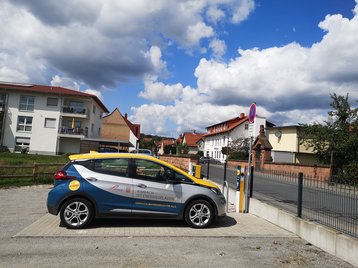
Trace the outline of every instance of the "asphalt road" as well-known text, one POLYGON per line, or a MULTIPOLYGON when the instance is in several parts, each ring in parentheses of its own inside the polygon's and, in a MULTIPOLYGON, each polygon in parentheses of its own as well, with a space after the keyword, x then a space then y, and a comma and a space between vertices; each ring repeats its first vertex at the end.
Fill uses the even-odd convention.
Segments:
POLYGON ((352 267, 347 263, 313 246, 298 238, 277 237, 273 238, 261 237, 178 237, 80 237, 13 238, 14 235, 41 217, 46 213, 46 198, 50 186, 39 186, 0 190, 0 209, 2 213, 0 220, 0 267, 352 267))
MULTIPOLYGON (((332 191, 329 186, 312 182, 306 182, 303 188, 302 207, 303 205, 303 216, 333 227, 337 227, 339 230, 352 235, 358 235, 357 225, 358 205, 358 193, 355 189, 354 195, 352 192, 345 192, 341 190, 332 191)), ((258 172, 254 172, 254 188, 253 196, 263 201, 272 203, 293 213, 297 212, 297 195, 298 190, 297 179, 274 175, 270 175, 258 172)), ((224 166, 210 164, 209 178, 217 183, 222 184, 224 179, 224 166)), ((227 169, 226 174, 226 179, 230 187, 236 188, 236 170, 232 169, 227 169)), ((207 165, 203 165, 202 172, 206 177, 207 169, 207 165)))

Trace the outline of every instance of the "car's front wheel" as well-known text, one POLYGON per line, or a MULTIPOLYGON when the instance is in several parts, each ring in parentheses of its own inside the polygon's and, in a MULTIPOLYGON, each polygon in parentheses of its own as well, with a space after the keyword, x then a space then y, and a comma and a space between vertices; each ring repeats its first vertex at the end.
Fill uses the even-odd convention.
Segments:
POLYGON ((78 229, 86 227, 92 220, 94 215, 93 208, 92 204, 88 200, 81 198, 73 198, 66 201, 62 206, 60 211, 60 215, 61 221, 63 225, 70 229, 78 229))
POLYGON ((213 220, 214 218, 214 211, 212 206, 208 201, 201 199, 197 200, 195 200, 190 203, 189 204, 186 209, 185 216, 185 220, 190 227, 195 228, 205 228, 209 226, 213 220))

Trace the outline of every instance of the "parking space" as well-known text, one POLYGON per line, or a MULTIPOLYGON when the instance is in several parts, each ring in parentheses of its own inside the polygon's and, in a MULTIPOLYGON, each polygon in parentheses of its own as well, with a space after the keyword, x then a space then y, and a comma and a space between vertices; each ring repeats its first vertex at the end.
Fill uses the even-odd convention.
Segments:
POLYGON ((188 227, 183 221, 157 220, 151 220, 143 219, 139 220, 127 219, 106 219, 96 220, 93 225, 86 229, 76 230, 71 230, 64 227, 60 226, 60 222, 59 217, 47 214, 15 235, 15 237, 71 237, 75 236, 126 237, 295 237, 295 235, 268 222, 255 216, 248 214, 243 214, 229 213, 228 216, 218 221, 209 228, 205 229, 195 229, 188 227))

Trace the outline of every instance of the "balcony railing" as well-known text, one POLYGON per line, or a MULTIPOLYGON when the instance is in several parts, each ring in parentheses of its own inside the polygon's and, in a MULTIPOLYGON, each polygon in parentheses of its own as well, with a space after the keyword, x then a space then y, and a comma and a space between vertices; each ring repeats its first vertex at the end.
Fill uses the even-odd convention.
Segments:
POLYGON ((63 106, 62 109, 62 113, 74 114, 85 115, 87 114, 87 109, 85 108, 74 107, 68 106, 63 106))
POLYGON ((88 129, 87 127, 85 128, 72 128, 62 127, 59 129, 59 133, 61 134, 76 135, 82 135, 87 137, 88 133, 88 129))

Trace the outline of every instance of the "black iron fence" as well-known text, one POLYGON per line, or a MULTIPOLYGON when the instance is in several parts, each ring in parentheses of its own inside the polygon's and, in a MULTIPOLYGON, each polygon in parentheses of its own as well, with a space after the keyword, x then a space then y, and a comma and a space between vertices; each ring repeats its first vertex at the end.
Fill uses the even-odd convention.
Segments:
POLYGON ((301 175, 287 172, 278 171, 256 170, 254 174, 253 187, 253 196, 258 199, 270 203, 275 206, 297 214, 297 216, 331 227, 340 232, 350 235, 354 237, 358 237, 358 185, 352 182, 347 181, 338 183, 326 178, 320 177, 307 176, 301 173, 301 175))

